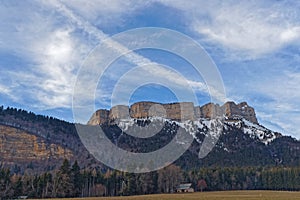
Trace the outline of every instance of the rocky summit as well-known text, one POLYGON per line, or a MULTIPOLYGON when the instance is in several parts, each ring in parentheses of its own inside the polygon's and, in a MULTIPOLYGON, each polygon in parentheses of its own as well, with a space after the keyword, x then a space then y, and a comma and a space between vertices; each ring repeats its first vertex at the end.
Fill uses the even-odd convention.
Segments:
POLYGON ((244 102, 237 104, 233 102, 227 102, 221 106, 217 104, 211 103, 206 104, 202 106, 196 106, 191 102, 172 103, 164 104, 153 102, 144 101, 135 103, 130 106, 121 105, 117 105, 111 108, 110 110, 102 109, 97 110, 92 116, 88 122, 88 125, 111 124, 117 119, 126 119, 130 118, 139 119, 145 119, 151 117, 160 117, 176 121, 196 120, 200 118, 211 119, 219 116, 223 116, 227 119, 231 119, 235 117, 241 117, 253 123, 258 124, 254 108, 250 107, 246 102, 244 102))

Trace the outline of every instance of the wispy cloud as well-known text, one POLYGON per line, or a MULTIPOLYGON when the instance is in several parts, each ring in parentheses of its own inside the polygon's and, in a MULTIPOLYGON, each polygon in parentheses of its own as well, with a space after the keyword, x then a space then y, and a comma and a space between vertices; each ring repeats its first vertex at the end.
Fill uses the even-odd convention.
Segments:
MULTIPOLYGON (((147 6, 147 3, 133 1, 125 2, 96 1, 92 3, 88 3, 83 6, 77 2, 61 1, 43 1, 39 3, 35 2, 25 6, 23 14, 27 16, 26 22, 21 20, 22 16, 17 13, 12 24, 7 25, 7 31, 0 34, 9 42, 0 47, 6 51, 10 50, 15 52, 18 56, 31 60, 18 70, 8 70, 11 80, 16 85, 13 91, 18 91, 15 95, 18 99, 18 103, 29 104, 33 104, 40 109, 71 108, 72 104, 72 96, 77 73, 80 66, 92 48, 97 44, 104 41, 107 46, 122 54, 126 53, 124 57, 129 66, 159 65, 145 57, 133 52, 129 53, 127 48, 120 43, 109 38, 110 35, 106 34, 92 23, 90 21, 97 23, 97 19, 90 13, 100 13, 101 20, 109 19, 109 15, 101 16, 107 13, 114 13, 114 16, 119 17, 125 14, 128 15, 136 9, 142 6, 147 6), (11 35, 8 30, 16 30, 11 35), (32 7, 36 9, 31 13, 32 7)), ((186 82, 181 81, 169 70, 162 68, 156 69, 150 68, 140 75, 150 73, 158 79, 164 79, 182 89, 186 88, 186 83, 197 91, 207 93, 209 92, 202 82, 187 78, 186 82)), ((87 80, 97 82, 99 77, 91 78, 96 74, 91 74, 87 80)), ((15 5, 8 4, 9 10, 21 9, 15 5)), ((88 91, 88 81, 82 88, 84 94, 88 91)), ((103 99, 108 100, 108 96, 107 91, 102 91, 103 99)), ((95 99, 94 94, 87 95, 81 95, 85 98, 95 99)), ((131 79, 132 82, 136 82, 140 76, 136 76, 131 79)), ((211 88, 212 96, 218 93, 211 88)), ((121 71, 125 68, 116 70, 121 71)), ((4 19, 9 15, 5 15, 4 19)), ((114 73, 119 74, 115 70, 114 73)))
MULTIPOLYGON (((154 6, 158 11, 167 12, 166 7, 175 12, 182 21, 171 22, 180 24, 178 30, 183 31, 199 41, 211 53, 222 72, 226 89, 230 95, 230 99, 241 101, 249 101, 259 113, 261 121, 267 124, 272 120, 274 126, 296 136, 298 129, 299 93, 300 77, 299 73, 300 17, 299 11, 300 5, 299 1, 242 1, 238 3, 234 1, 204 1, 192 0, 187 2, 179 0, 127 1, 116 1, 96 0, 83 3, 75 0, 47 1, 28 1, 24 0, 17 3, 13 1, 5 1, 0 3, 0 56, 4 59, 1 63, 0 79, 0 93, 12 101, 30 107, 36 107, 40 109, 71 108, 73 88, 79 67, 92 49, 101 41, 105 40, 120 28, 124 30, 141 25, 149 25, 152 19, 148 9, 154 6), (7 55, 11 55, 21 61, 5 61, 7 55), (148 13, 140 19, 141 13, 148 13), (137 20, 132 23, 131 19, 137 20)), ((100 100, 105 104, 110 101, 113 85, 125 72, 137 66, 158 64, 137 51, 122 57, 124 61, 105 77, 107 81, 99 91, 100 100)), ((178 87, 186 84, 198 93, 211 94, 218 97, 219 92, 213 88, 208 89, 204 81, 196 78, 182 67, 166 64, 183 73, 188 78, 183 82, 171 71, 164 68, 154 68, 146 71, 157 78, 164 79, 178 87)), ((121 54, 129 50, 118 41, 107 40, 107 45, 121 54)), ((140 76, 132 76, 130 80, 133 83, 139 81, 145 73, 141 72, 140 76)), ((89 84, 82 88, 83 92, 88 90, 89 84)), ((95 98, 93 93, 89 98, 95 98)))
MULTIPOLYGON (((185 4, 180 1, 163 1, 162 2, 169 6, 173 6, 183 11, 190 24, 190 29, 198 33, 202 36, 202 41, 205 41, 222 46, 230 58, 241 59, 246 59, 259 57, 266 54, 275 52, 289 44, 300 41, 300 15, 296 8, 297 4, 287 1, 242 1, 238 3, 230 1, 216 1, 204 2, 195 1, 185 4), (228 54, 229 49, 232 54, 228 54)), ((300 7, 298 3, 298 9, 300 7)))
POLYGON ((10 84, 13 91, 13 95, 5 94, 18 104, 31 105, 39 109, 70 108, 72 100, 72 93, 78 67, 93 46, 89 46, 89 41, 83 42, 82 38, 76 35, 76 27, 68 22, 68 20, 58 13, 50 12, 49 6, 35 2, 24 2, 24 6, 11 3, 5 5, 1 4, 1 24, 4 29, 0 33, 1 39, 6 42, 1 43, 0 49, 5 52, 12 53, 23 60, 23 66, 18 66, 12 69, 9 68, 10 63, 5 64, 8 66, 3 66, 6 70, 0 72, 2 77, 7 77, 1 81, 3 85, 10 84), (11 23, 4 23, 6 21, 11 23))
MULTIPOLYGON (((80 28, 85 31, 89 34, 95 36, 99 40, 105 43, 108 47, 118 51, 120 55, 124 55, 125 59, 129 62, 134 64, 137 66, 143 66, 148 65, 157 66, 158 63, 153 62, 149 59, 138 54, 133 52, 128 53, 129 49, 118 42, 112 39, 102 31, 98 29, 88 22, 83 20, 80 16, 77 15, 65 5, 60 3, 61 2, 56 2, 54 5, 66 16, 74 23, 80 28)), ((165 79, 172 83, 176 83, 179 87, 185 88, 185 84, 177 82, 180 81, 174 73, 164 68, 160 68, 158 69, 154 67, 150 67, 143 73, 140 75, 150 73, 156 77, 156 82, 159 79, 165 79)), ((194 88, 203 92, 209 91, 202 86, 200 88, 199 85, 196 81, 188 80, 188 82, 198 86, 194 88)), ((91 81, 95 82, 95 79, 91 77, 96 74, 91 70, 91 74, 86 81, 91 81)), ((216 95, 218 91, 211 86, 210 87, 211 95, 216 95)), ((138 81, 139 76, 135 76, 136 77, 129 80, 133 81, 138 81)), ((87 97, 94 98, 94 96, 85 94, 84 97, 89 98, 87 97)), ((81 91, 87 91, 85 88, 81 91)), ((94 77, 97 78, 99 77, 94 77)))
POLYGON ((258 116, 263 124, 265 124, 271 128, 280 132, 291 135, 296 136, 298 139, 300 136, 298 125, 300 122, 300 108, 299 104, 300 94, 300 76, 299 72, 293 71, 288 71, 286 70, 276 75, 272 76, 271 80, 263 79, 256 83, 253 83, 249 88, 249 95, 253 94, 253 98, 260 96, 264 99, 268 99, 267 101, 263 100, 253 102, 254 105, 259 112, 258 116))
POLYGON ((257 85, 252 86, 255 87, 257 91, 272 98, 278 105, 274 107, 275 111, 280 111, 278 110, 287 111, 300 111, 300 106, 298 103, 298 99, 300 99, 300 95, 299 91, 300 87, 300 74, 299 72, 291 71, 284 71, 279 75, 278 75, 272 79, 272 82, 267 81, 263 81, 257 85), (289 104, 286 103, 289 102, 289 104), (289 105, 291 106, 286 106, 289 105))
POLYGON ((11 92, 11 91, 7 86, 1 85, 0 86, 0 93, 5 94, 10 94, 11 92))
POLYGON ((116 0, 111 1, 109 0, 96 0, 83 3, 79 1, 75 0, 62 0, 61 2, 69 7, 69 9, 73 11, 77 16, 81 16, 87 21, 92 22, 96 26, 105 26, 112 23, 116 24, 121 23, 126 23, 126 16, 132 15, 132 13, 141 8, 147 7, 147 5, 151 3, 151 1, 137 0, 120 1, 116 0))

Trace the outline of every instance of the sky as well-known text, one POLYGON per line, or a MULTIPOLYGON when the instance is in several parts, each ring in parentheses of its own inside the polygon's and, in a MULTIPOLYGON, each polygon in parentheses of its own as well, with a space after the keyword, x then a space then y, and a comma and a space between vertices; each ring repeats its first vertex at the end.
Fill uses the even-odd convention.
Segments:
MULTIPOLYGON (((226 100, 238 102, 246 101, 251 106, 255 108, 258 119, 261 124, 271 129, 300 139, 300 1, 274 0, 228 1, 214 0, 210 1, 152 0, 147 1, 143 0, 100 0, 88 1, 66 0, 40 1, 30 0, 2 0, 0 6, 0 104, 29 110, 39 114, 50 115, 73 123, 73 98, 75 85, 83 65, 96 48, 108 38, 131 29, 147 27, 157 27, 170 29, 186 35, 199 43, 212 59, 222 78, 226 94, 226 100)), ((208 88, 203 77, 197 75, 189 62, 173 53, 157 49, 139 49, 114 61, 96 83, 97 87, 93 94, 95 108, 110 108, 112 104, 112 94, 118 81, 127 73, 132 84, 143 80, 145 75, 156 77, 153 83, 142 85, 135 90, 128 99, 129 103, 145 100, 167 103, 178 100, 176 93, 158 81, 167 79, 168 83, 173 83, 178 91, 184 91, 188 84, 196 94, 198 105, 208 103, 212 94, 208 92, 208 88), (129 73, 137 66, 149 63, 161 64, 165 67, 136 71, 139 75, 129 73)), ((125 48, 120 41, 110 41, 110 46, 116 50, 125 48)), ((89 82, 80 89, 88 91, 89 82)))

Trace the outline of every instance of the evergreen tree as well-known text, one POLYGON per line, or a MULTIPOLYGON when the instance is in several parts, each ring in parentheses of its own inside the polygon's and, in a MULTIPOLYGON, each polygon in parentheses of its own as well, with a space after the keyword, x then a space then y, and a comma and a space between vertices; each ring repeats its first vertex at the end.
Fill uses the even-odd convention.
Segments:
POLYGON ((57 196, 60 197, 71 197, 72 195, 73 184, 71 178, 71 172, 69 160, 65 159, 57 174, 57 182, 59 185, 58 184, 57 196))
POLYGON ((10 176, 10 170, 6 169, 1 169, 0 172, 0 197, 3 198, 7 198, 11 196, 12 194, 10 176))
POLYGON ((79 197, 81 195, 81 191, 83 183, 82 176, 80 172, 80 168, 77 161, 74 161, 76 162, 72 165, 71 174, 71 179, 73 187, 72 194, 73 192, 72 196, 79 197))

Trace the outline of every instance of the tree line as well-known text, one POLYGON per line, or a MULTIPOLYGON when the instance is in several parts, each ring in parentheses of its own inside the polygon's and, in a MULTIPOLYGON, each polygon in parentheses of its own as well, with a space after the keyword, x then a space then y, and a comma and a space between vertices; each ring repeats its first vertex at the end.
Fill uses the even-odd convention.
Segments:
POLYGON ((38 175, 18 174, 12 174, 9 169, 0 168, 0 198, 17 198, 21 196, 27 196, 31 198, 78 197, 117 196, 163 193, 172 193, 180 183, 191 183, 195 191, 243 190, 285 190, 296 191, 300 190, 300 167, 276 167, 264 168, 260 167, 226 168, 203 168, 186 171, 175 165, 171 165, 158 171, 148 173, 140 174, 127 173, 114 170, 108 170, 104 171, 93 169, 80 169, 76 160, 72 165, 66 159, 58 170, 53 172, 47 172, 38 175))

